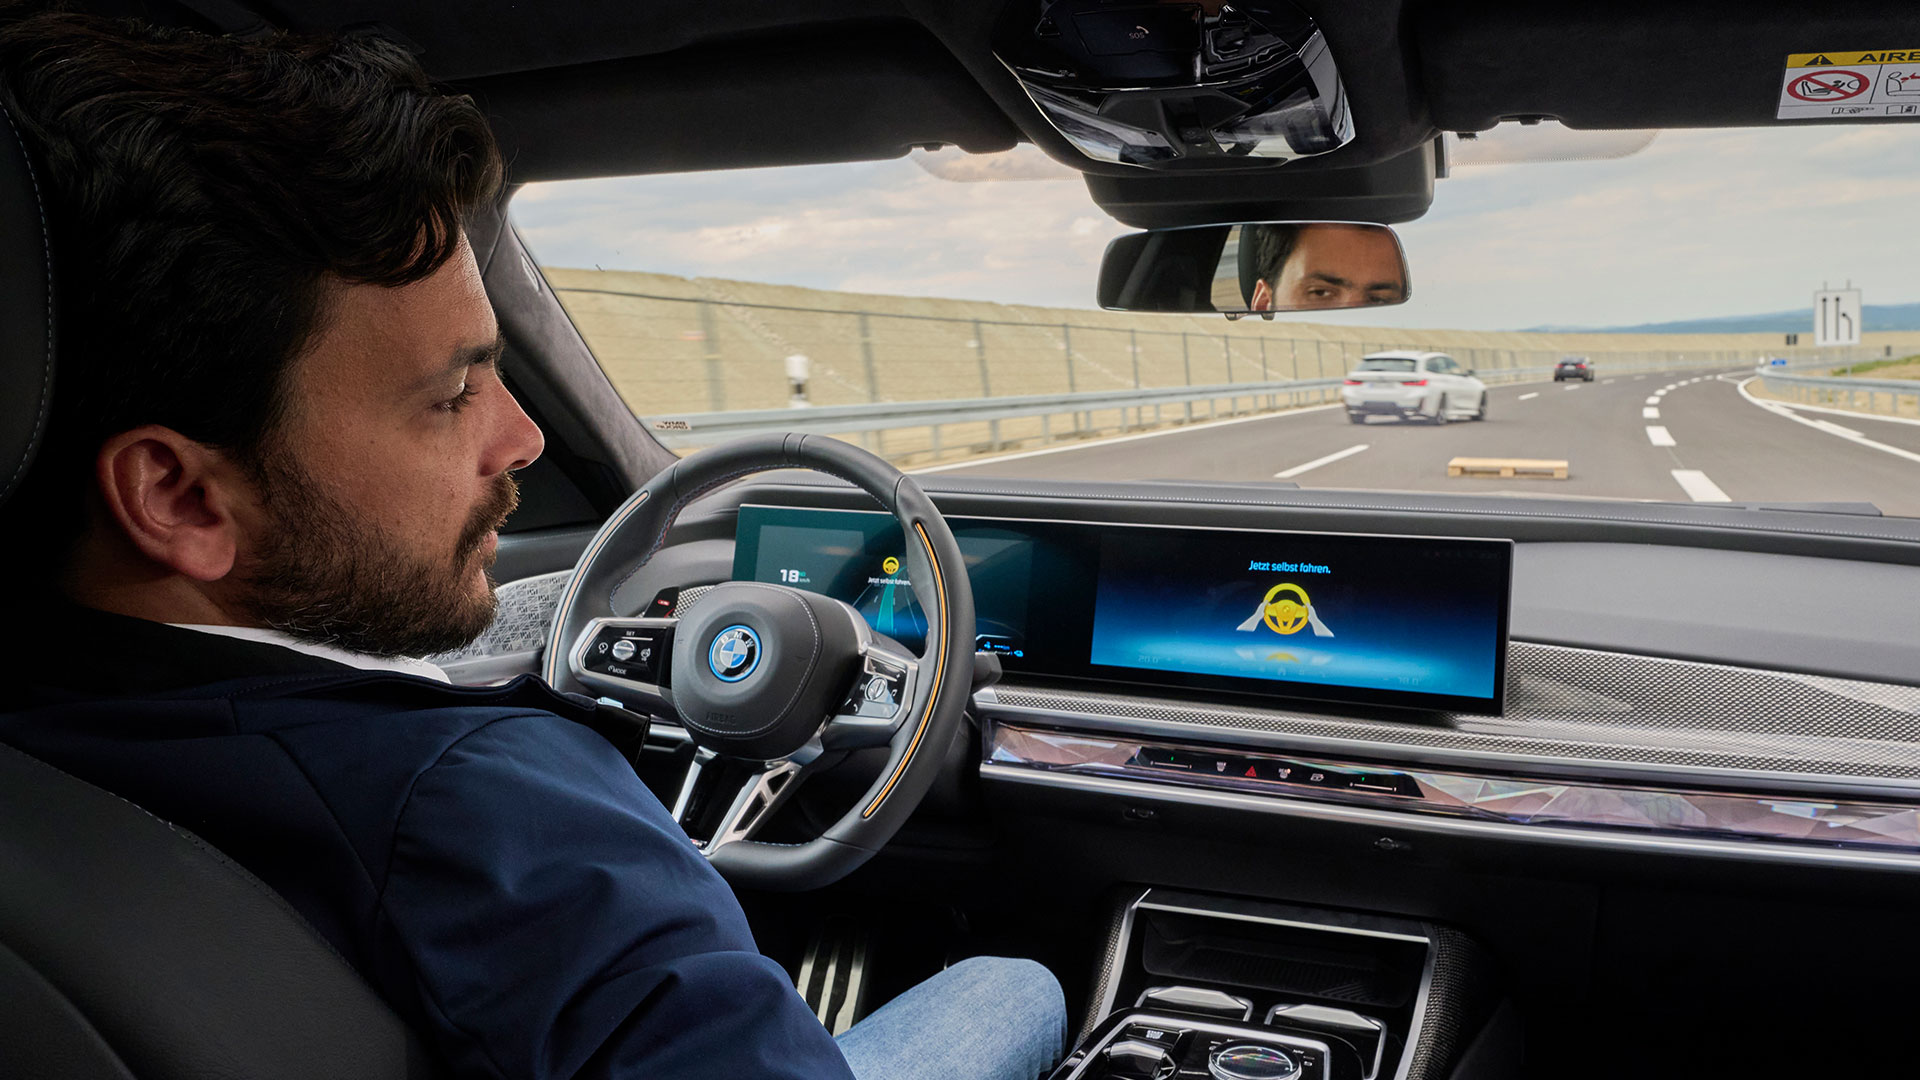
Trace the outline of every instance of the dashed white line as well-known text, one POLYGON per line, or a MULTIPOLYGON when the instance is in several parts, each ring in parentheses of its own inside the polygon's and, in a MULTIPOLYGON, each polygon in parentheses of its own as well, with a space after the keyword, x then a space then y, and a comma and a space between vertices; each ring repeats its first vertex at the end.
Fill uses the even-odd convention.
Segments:
POLYGON ((1519 396, 1516 400, 1527 400, 1539 397, 1539 392, 1531 392, 1519 396))
POLYGON ((1661 395, 1656 394, 1645 399, 1646 405, 1658 405, 1661 401, 1661 395))
POLYGON ((1651 444, 1655 446, 1670 447, 1677 444, 1665 426, 1647 426, 1645 430, 1651 444))
POLYGON ((1277 479, 1289 479, 1324 465, 1332 463, 1357 454, 1368 449, 1370 444, 1359 444, 1348 448, 1282 471, 1273 475, 1277 479))
POLYGON ((1634 381, 1642 381, 1648 377, 1645 375, 1636 375, 1632 377, 1634 381))
POLYGON ((1600 381, 1600 385, 1608 385, 1615 381, 1614 379, 1604 379, 1600 381))
POLYGON ((1730 497, 1700 470, 1674 469, 1670 473, 1691 499, 1696 502, 1731 502, 1730 497))
POLYGON ((1570 391, 1576 390, 1581 388, 1579 384, 1569 385, 1562 388, 1563 390, 1570 391))
POLYGON ((1656 407, 1649 406, 1643 408, 1642 415, 1644 419, 1656 419, 1660 418, 1660 410, 1656 407))
POLYGON ((1673 384, 1669 384, 1661 389, 1661 393, 1669 392, 1674 390, 1679 386, 1678 382, 1673 384))

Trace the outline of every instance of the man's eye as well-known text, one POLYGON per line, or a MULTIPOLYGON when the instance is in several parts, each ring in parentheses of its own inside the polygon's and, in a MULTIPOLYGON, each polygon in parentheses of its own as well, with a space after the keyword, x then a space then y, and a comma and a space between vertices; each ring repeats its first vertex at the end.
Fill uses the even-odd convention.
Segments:
POLYGON ((457 413, 463 410, 477 394, 477 388, 469 381, 454 398, 436 405, 436 408, 449 413, 457 413))

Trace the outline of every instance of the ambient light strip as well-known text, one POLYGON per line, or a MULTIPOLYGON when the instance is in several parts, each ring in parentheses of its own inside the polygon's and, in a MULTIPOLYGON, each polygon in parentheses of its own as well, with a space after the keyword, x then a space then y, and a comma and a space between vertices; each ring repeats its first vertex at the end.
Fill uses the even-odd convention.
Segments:
POLYGON ((919 748, 931 718, 937 706, 945 672, 948 643, 954 630, 949 611, 941 564, 923 524, 915 521, 914 527, 919 538, 925 547, 935 586, 938 608, 938 627, 941 634, 933 680, 926 705, 909 745, 883 787, 861 814, 863 819, 870 818, 878 810, 905 772, 919 748))
POLYGON ((1770 841, 1815 846, 1920 852, 1920 805, 1821 800, 1694 790, 1659 789, 1380 767, 1333 760, 1015 726, 992 721, 986 736, 986 761, 996 766, 1226 790, 1241 793, 1524 825, 1586 828, 1770 841))

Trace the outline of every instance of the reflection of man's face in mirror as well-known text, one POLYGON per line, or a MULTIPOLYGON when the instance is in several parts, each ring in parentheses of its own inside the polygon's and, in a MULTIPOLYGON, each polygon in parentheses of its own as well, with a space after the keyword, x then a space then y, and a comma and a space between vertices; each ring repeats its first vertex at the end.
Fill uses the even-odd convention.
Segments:
POLYGON ((1276 252, 1278 265, 1265 267, 1248 303, 1251 311, 1275 311, 1352 308, 1405 302, 1407 291, 1400 252, 1392 234, 1384 228, 1336 224, 1314 224, 1291 227, 1266 227, 1292 233, 1290 245, 1277 235, 1267 245, 1276 252))

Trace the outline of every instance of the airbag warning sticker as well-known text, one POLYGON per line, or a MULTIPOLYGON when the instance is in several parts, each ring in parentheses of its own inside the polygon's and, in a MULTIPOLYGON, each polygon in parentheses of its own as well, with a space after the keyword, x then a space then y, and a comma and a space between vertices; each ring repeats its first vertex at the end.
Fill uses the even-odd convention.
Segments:
POLYGON ((1920 49, 1858 52, 1802 53, 1787 56, 1776 119, 1837 119, 1883 117, 1920 119, 1920 49))

